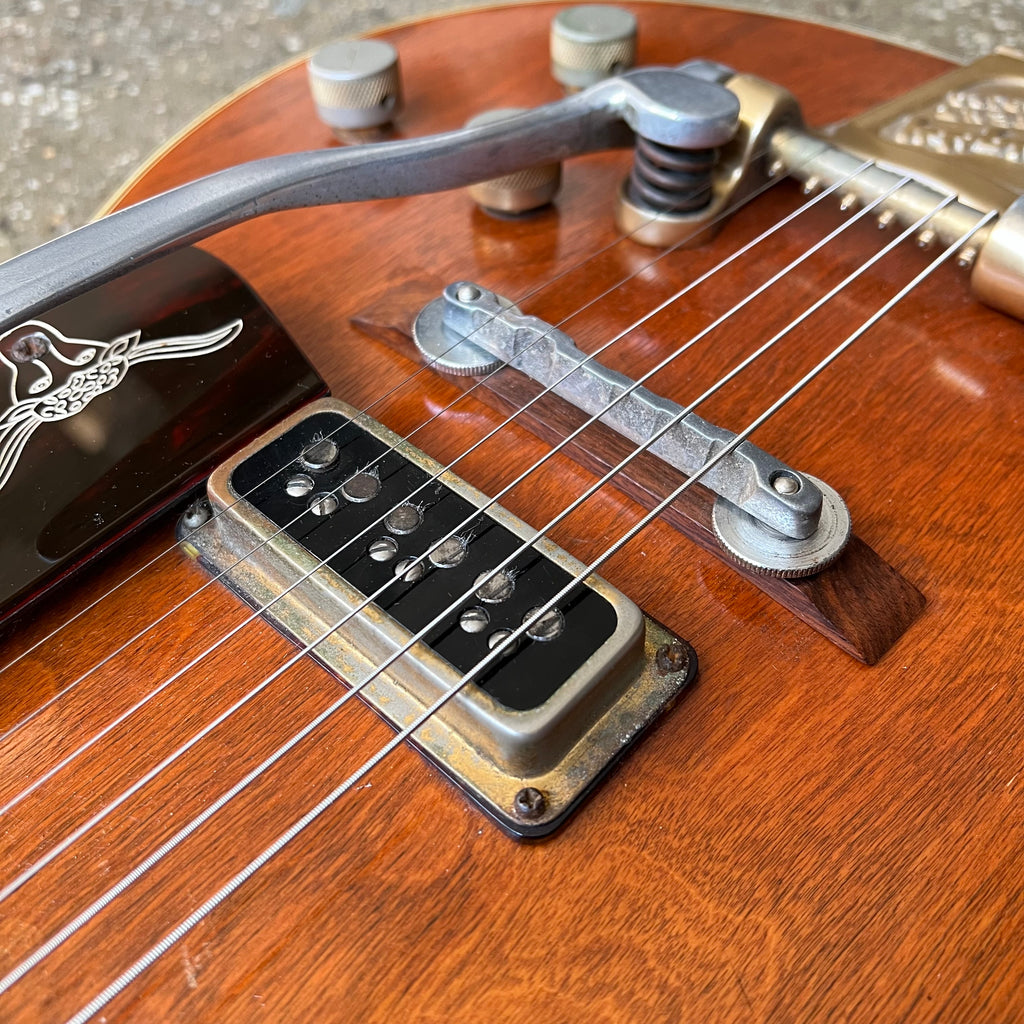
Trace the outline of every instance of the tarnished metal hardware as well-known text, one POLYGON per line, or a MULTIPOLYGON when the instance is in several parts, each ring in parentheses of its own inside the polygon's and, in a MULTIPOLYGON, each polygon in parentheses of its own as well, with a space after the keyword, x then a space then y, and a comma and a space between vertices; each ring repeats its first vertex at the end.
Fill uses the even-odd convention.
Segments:
MULTIPOLYGON (((516 216, 536 210, 550 203, 557 193, 561 182, 561 163, 555 162, 540 165, 470 185, 467 190, 471 198, 485 211, 516 216)), ((521 107, 486 111, 467 121, 466 127, 470 128, 495 123, 508 117, 523 113, 521 107)))
POLYGON ((144 262, 256 216, 286 209, 421 194, 455 188, 576 155, 633 145, 633 132, 662 145, 697 149, 724 145, 735 131, 739 105, 734 95, 722 86, 670 68, 635 69, 558 101, 490 125, 416 139, 272 157, 230 168, 122 210, 8 261, 0 269, 0 332, 144 262))
MULTIPOLYGON (((639 444, 646 444, 661 431, 665 431, 648 450, 684 473, 695 473, 720 449, 734 440, 736 434, 711 424, 694 413, 684 414, 681 406, 654 393, 581 353, 568 335, 536 317, 525 316, 507 300, 474 284, 463 282, 448 286, 441 297, 423 308, 414 325, 414 341, 441 368, 464 374, 486 371, 504 363, 518 369, 584 411, 639 444)), ((805 540, 817 534, 822 504, 821 492, 812 481, 746 440, 700 478, 702 483, 780 535, 805 540)))
POLYGON ((817 529, 807 538, 797 539, 780 535, 734 504, 721 498, 716 501, 712 509, 712 526, 719 541, 734 560, 759 575, 783 578, 800 578, 818 573, 836 560, 845 548, 852 530, 850 515, 844 501, 834 489, 814 477, 804 477, 814 484, 822 496, 822 506, 817 529))
POLYGON ((315 107, 321 120, 340 135, 377 128, 390 122, 401 107, 402 91, 398 53, 392 45, 381 40, 354 39, 334 41, 318 49, 307 64, 310 88, 315 107))
POLYGON ((632 67, 635 63, 637 36, 637 21, 632 12, 608 4, 589 4, 562 9, 552 19, 549 41, 552 76, 568 90, 581 89, 632 67))
POLYGON ((658 248, 679 245, 684 247, 704 244, 724 221, 720 219, 723 211, 741 201, 767 180, 769 163, 766 154, 772 137, 782 128, 802 124, 798 102, 785 89, 754 76, 733 73, 731 69, 706 61, 694 61, 680 66, 680 70, 696 78, 723 83, 737 98, 739 105, 739 126, 733 138, 720 148, 710 172, 711 200, 702 208, 688 212, 664 212, 635 199, 628 180, 624 182, 616 199, 615 216, 617 228, 635 241, 658 248))
MULTIPOLYGON (((208 481, 208 496, 216 515, 203 529, 182 533, 182 545, 282 630, 359 691, 359 697, 401 729, 462 680, 461 647, 475 660, 492 648, 494 626, 516 623, 535 600, 530 579, 565 580, 584 572, 583 565, 498 505, 479 515, 469 546, 430 561, 421 576, 405 576, 404 555, 424 548, 448 508, 476 510, 488 503, 485 496, 376 422, 343 403, 324 399, 290 418, 219 468, 208 481), (361 447, 385 452, 374 468, 383 488, 376 503, 344 503, 324 521, 302 518, 303 500, 287 494, 287 471, 249 492, 247 474, 266 477, 261 459, 297 463, 302 451, 333 422, 344 441, 342 463, 361 447), (403 520, 410 533, 390 535, 386 551, 381 545, 383 523, 332 556, 335 545, 363 515, 368 521, 395 514, 393 488, 435 477, 428 490, 407 500, 421 503, 419 521, 403 520), (474 587, 479 567, 472 562, 496 534, 526 548, 518 575, 474 587), (415 635, 403 622, 424 599, 429 614, 441 613, 468 586, 468 597, 451 610, 452 622, 423 637, 382 672, 376 669, 415 635), (353 616, 366 599, 362 581, 393 578, 397 584, 353 616), (447 593, 435 609, 434 591, 447 593), (279 520, 299 519, 285 530, 279 520)), ((476 682, 464 686, 414 735, 415 744, 508 831, 523 836, 543 835, 557 826, 605 771, 693 678, 697 664, 690 648, 667 666, 657 653, 677 641, 605 581, 592 576, 566 600, 561 629, 541 628, 520 638, 519 645, 476 682), (508 702, 521 661, 531 687, 551 685, 547 676, 565 676, 540 702, 518 710, 508 702)), ((344 480, 352 468, 339 463, 330 480, 344 480)))
MULTIPOLYGON (((889 193, 913 168, 889 169, 876 165, 863 168, 864 159, 800 128, 784 128, 774 133, 771 142, 772 157, 785 167, 790 175, 806 184, 810 191, 844 181, 841 199, 849 204, 869 205, 889 193)), ((884 227, 892 223, 910 224, 926 216, 950 193, 915 179, 900 187, 878 207, 879 223, 884 227)), ((950 244, 970 231, 982 218, 982 213, 960 201, 954 201, 936 212, 927 223, 925 230, 944 245, 950 244)), ((988 230, 984 228, 974 236, 981 243, 988 230)))
POLYGON ((1012 203, 989 230, 984 244, 977 249, 970 280, 972 288, 978 299, 991 307, 1024 321, 1024 197, 1012 203))
POLYGON ((956 194, 964 205, 979 211, 1004 210, 1024 192, 1024 60, 1005 52, 986 56, 845 122, 824 129, 820 134, 848 153, 908 173, 943 192, 956 194))
POLYGON ((941 209, 921 230, 918 242, 926 247, 935 242, 951 245, 993 210, 1001 211, 999 220, 977 232, 958 258, 959 265, 971 271, 971 287, 981 302, 1024 320, 1024 183, 1024 57, 1005 50, 980 59, 852 119, 815 133, 792 129, 776 132, 772 139, 773 157, 812 188, 844 179, 866 158, 878 164, 860 173, 844 187, 844 196, 855 202, 871 202, 908 172, 916 179, 887 198, 879 217, 880 226, 914 223, 945 195, 955 194, 958 200, 941 209))

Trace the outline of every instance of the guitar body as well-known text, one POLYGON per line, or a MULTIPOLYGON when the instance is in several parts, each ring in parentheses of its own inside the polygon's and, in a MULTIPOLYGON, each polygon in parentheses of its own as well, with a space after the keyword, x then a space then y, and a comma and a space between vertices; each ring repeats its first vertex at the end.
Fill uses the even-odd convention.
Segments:
MULTIPOLYGON (((753 438, 765 450, 835 486, 849 505, 857 533, 925 594, 925 611, 875 666, 859 663, 663 521, 651 525, 601 569, 607 579, 698 650, 701 677, 560 832, 541 844, 516 844, 494 827, 412 748, 401 747, 105 1008, 98 1020, 146 1022, 341 1021, 1012 1021, 1024 1018, 1024 808, 1024 734, 1019 693, 1024 545, 1019 496, 1024 447, 1024 326, 975 302, 953 265, 938 270, 753 438)), ((563 328, 590 351, 799 204, 799 188, 786 183, 749 205, 709 245, 668 255, 617 239, 610 204, 631 159, 625 151, 567 163, 557 204, 528 219, 495 220, 460 193, 266 216, 203 243, 249 282, 336 395, 406 435, 457 398, 456 386, 353 325, 406 305, 408 316, 450 281, 476 280, 553 323, 597 299, 563 328)), ((162 616, 145 638, 113 657, 0 745, 0 803, 54 772, 6 815, 0 841, 4 881, 19 874, 295 652, 262 622, 246 627, 59 773, 60 761, 250 613, 236 597, 215 583, 172 611, 209 577, 174 549, 3 673, 5 729, 162 616)), ((353 702, 0 998, 0 1015, 10 1021, 65 1021, 393 735, 371 711, 353 702)), ((12 967, 339 695, 339 682, 307 657, 0 904, 0 970, 12 967)), ((947 70, 942 61, 817 26, 698 8, 639 3, 641 63, 675 63, 702 55, 780 83, 797 95, 810 125, 846 118, 947 70)), ((400 51, 408 101, 398 127, 408 137, 457 127, 484 108, 537 105, 560 95, 547 70, 548 5, 457 14, 383 33, 400 51)), ((169 146, 118 198, 123 205, 241 160, 330 145, 296 64, 237 96, 169 146)), ((661 374, 650 386, 684 404, 877 249, 881 236, 870 217, 661 374)), ((712 421, 739 431, 926 264, 911 246, 878 264, 782 347, 699 410, 712 421)), ((720 274, 610 350, 607 362, 635 377, 840 222, 838 203, 825 201, 756 255, 720 274)), ((6 662, 173 544, 168 524, 152 528, 8 631, 6 662)), ((607 486, 553 532, 556 543, 589 562, 644 512, 628 496, 607 486)), ((492 495, 546 451, 544 443, 514 424, 457 465, 460 476, 492 495)), ((562 454, 502 502, 531 525, 542 526, 595 479, 562 454)), ((447 463, 503 419, 472 394, 412 436, 416 446, 447 463)))

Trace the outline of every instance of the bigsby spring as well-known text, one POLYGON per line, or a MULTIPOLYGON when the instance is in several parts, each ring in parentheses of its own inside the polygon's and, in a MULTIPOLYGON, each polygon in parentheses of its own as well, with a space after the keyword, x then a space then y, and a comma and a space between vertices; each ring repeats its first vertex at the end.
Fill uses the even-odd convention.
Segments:
POLYGON ((685 150, 665 145, 637 137, 634 161, 628 182, 627 191, 630 202, 660 213, 684 213, 702 209, 710 203, 713 195, 712 175, 717 155, 716 149, 685 150))

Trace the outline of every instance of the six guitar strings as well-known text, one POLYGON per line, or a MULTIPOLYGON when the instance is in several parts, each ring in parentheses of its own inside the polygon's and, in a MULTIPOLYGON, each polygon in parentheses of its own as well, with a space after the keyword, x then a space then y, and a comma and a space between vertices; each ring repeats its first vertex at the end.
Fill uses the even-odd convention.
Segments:
MULTIPOLYGON (((146 952, 67 1022, 86 1022, 411 735, 479 673, 517 642, 530 626, 594 573, 683 493, 742 443, 996 215, 992 212, 954 242, 712 458, 647 513, 544 605, 493 649, 449 690, 298 820, 166 936, 146 952)), ((86 908, 0 979, 1 995, 310 734, 382 672, 388 669, 471 595, 466 592, 377 667, 371 677, 346 692, 86 908)), ((636 450, 598 480, 487 575, 494 576, 558 524, 677 423, 853 281, 918 230, 956 196, 950 195, 892 240, 719 380, 636 450)), ((468 518, 414 559, 416 565, 498 501, 616 404, 858 220, 874 210, 911 179, 903 178, 884 194, 871 201, 633 383, 629 389, 571 433, 468 518)), ((390 581, 297 653, 105 807, 0 890, 1 902, 324 640, 381 595, 390 581)), ((586 356, 589 361, 836 191, 872 164, 868 161, 806 202, 586 356)), ((192 660, 0 809, 4 814, 195 665, 301 583, 300 579, 192 660)), ((244 557, 204 584, 7 731, 6 738, 198 594, 230 572, 244 557)), ((463 452, 417 490, 421 490, 453 467, 575 371, 575 367, 463 452)), ((562 320, 560 326, 686 243, 684 239, 562 320)), ((409 438, 445 413, 487 379, 483 379, 415 428, 409 438)), ((79 617, 172 549, 164 551, 75 616, 79 617)), ((430 366, 429 362, 362 411, 364 415, 430 366)), ((7 664, 6 669, 65 627, 67 622, 7 664)), ((387 513, 345 544, 352 544, 384 519, 387 513)), ((583 260, 584 264, 620 242, 621 238, 583 260)), ((532 290, 520 302, 554 283, 550 281, 532 290)), ((335 552, 315 566, 314 573, 340 552, 335 552)))

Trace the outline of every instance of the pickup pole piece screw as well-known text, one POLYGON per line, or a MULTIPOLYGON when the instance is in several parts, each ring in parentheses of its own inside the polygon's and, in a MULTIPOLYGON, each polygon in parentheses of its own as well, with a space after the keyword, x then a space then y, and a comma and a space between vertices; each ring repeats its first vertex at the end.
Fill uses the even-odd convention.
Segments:
MULTIPOLYGON (((511 636, 513 631, 507 628, 503 628, 495 631, 489 636, 487 641, 489 650, 493 650, 501 645, 511 636)), ((519 644, 518 638, 507 644, 503 648, 501 652, 501 657, 507 657, 514 653, 519 644)))
POLYGON ((288 479, 285 488, 287 494, 292 497, 304 497, 308 495, 312 492, 314 486, 314 482, 312 478, 305 474, 296 474, 288 479))
POLYGON ((429 557, 430 562, 439 568, 453 568, 461 563, 465 559, 467 551, 467 542, 465 538, 453 536, 444 540, 430 552, 429 557))
POLYGON ((329 516, 336 512, 340 503, 338 498, 333 492, 323 492, 314 496, 309 503, 309 511, 317 516, 324 517, 329 516))
MULTIPOLYGON (((556 639, 564 630, 564 618, 561 612, 556 608, 550 608, 527 627, 526 634, 534 640, 545 641, 556 639)), ((541 606, 536 606, 528 611, 524 617, 524 624, 530 621, 540 610, 541 606)))
POLYGON ((584 89, 633 66, 636 58, 637 20, 631 12, 615 6, 600 4, 589 4, 563 9, 557 13, 551 22, 550 41, 551 73, 569 92, 584 89))
POLYGON ((541 791, 533 787, 525 787, 517 792, 513 802, 514 810, 518 817, 529 820, 539 818, 544 812, 546 808, 546 798, 541 791))
POLYGON ((371 542, 368 549, 368 553, 371 560, 378 562, 387 562, 392 560, 398 553, 398 544, 393 538, 385 536, 371 542))
POLYGON ((392 510, 384 520, 384 525, 390 532, 402 535, 412 533, 422 524, 423 518, 422 514, 417 507, 408 503, 403 503, 392 510))
POLYGON ((475 581, 476 595, 482 602, 494 604, 502 602, 510 597, 514 589, 514 578, 505 570, 500 570, 492 575, 486 572, 479 575, 475 581))
POLYGON ((486 628, 490 621, 490 616, 486 609, 481 606, 476 606, 465 609, 460 616, 460 625, 463 630, 468 633, 477 633, 481 632, 486 628))
POLYGON ((332 439, 323 439, 312 444, 301 453, 299 461, 305 468, 315 472, 323 471, 331 467, 338 460, 339 450, 337 445, 332 439))
POLYGON ((415 582, 423 578, 427 571, 427 567, 422 560, 418 561, 414 558, 404 558, 396 564, 394 571, 396 576, 406 582, 415 582))
POLYGON ((347 479, 340 489, 343 496, 354 502, 366 502, 376 497, 381 488, 381 482, 377 476, 369 472, 361 471, 347 479))
POLYGON ((328 44, 315 52, 308 63, 309 84, 318 115, 343 141, 347 141, 347 133, 371 131, 388 124, 401 107, 402 91, 398 55, 394 47, 382 40, 339 40, 328 44))

